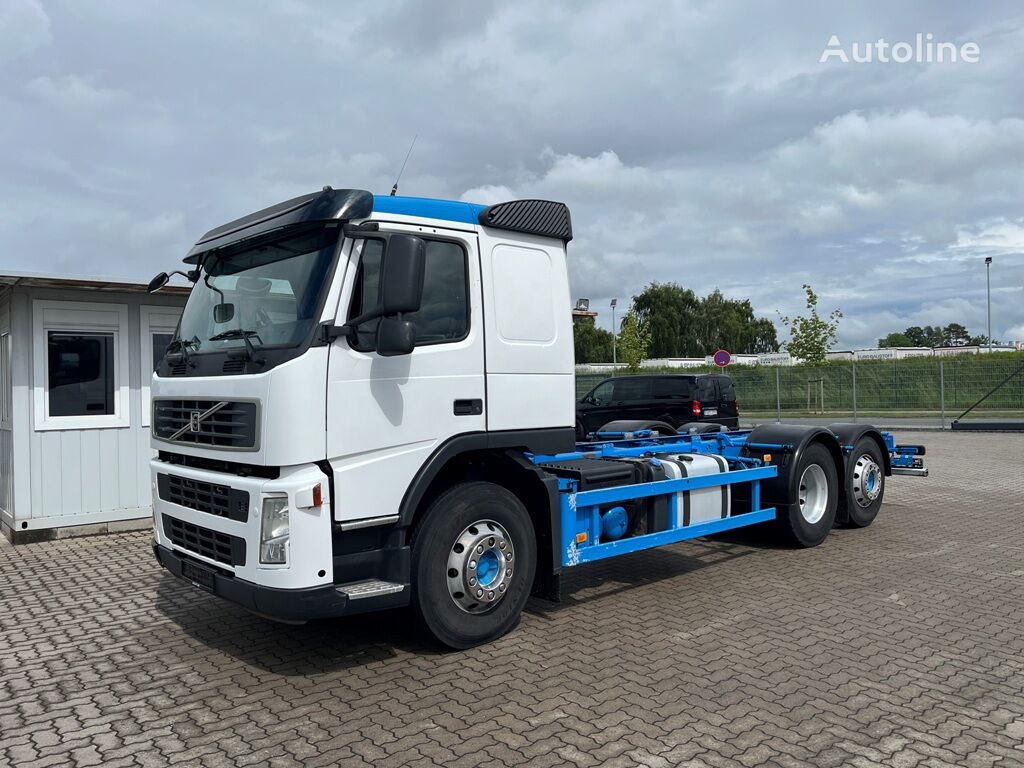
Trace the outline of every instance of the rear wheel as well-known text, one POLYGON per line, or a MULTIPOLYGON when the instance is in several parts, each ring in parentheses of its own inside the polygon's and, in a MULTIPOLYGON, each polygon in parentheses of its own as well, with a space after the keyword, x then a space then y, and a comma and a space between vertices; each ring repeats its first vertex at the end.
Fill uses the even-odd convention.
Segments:
POLYGON ((831 454, 826 447, 819 443, 812 443, 803 450, 798 464, 792 468, 789 505, 777 512, 776 527, 785 540, 797 546, 810 547, 820 544, 828 535, 835 522, 838 502, 838 480, 836 467, 831 454))
POLYGON ((414 612, 425 630, 441 644, 456 649, 463 649, 493 640, 505 634, 515 626, 528 599, 536 565, 536 542, 534 529, 527 510, 516 496, 501 486, 484 481, 456 485, 433 502, 414 532, 412 558, 414 612))
POLYGON ((883 501, 885 480, 884 465, 881 451, 876 441, 867 437, 862 437, 856 444, 850 456, 850 461, 846 481, 846 508, 849 527, 866 527, 872 523, 880 510, 883 501))

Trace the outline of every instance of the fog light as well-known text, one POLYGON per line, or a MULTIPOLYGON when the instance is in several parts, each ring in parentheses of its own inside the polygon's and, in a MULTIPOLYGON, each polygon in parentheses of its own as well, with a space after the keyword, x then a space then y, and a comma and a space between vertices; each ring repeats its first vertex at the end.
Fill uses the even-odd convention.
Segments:
POLYGON ((287 562, 287 552, 290 535, 288 501, 287 496, 272 496, 264 498, 262 503, 261 526, 260 564, 283 564, 287 562))

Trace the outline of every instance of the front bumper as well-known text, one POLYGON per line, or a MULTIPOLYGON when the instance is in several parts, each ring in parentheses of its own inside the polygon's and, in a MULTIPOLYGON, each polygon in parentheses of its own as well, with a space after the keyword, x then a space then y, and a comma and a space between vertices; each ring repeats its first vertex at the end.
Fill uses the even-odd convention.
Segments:
MULTIPOLYGON (((334 617, 404 606, 409 603, 409 589, 406 584, 400 592, 372 597, 352 599, 335 584, 298 589, 285 589, 262 586, 243 580, 216 568, 207 568, 213 575, 212 593, 262 616, 284 622, 299 623, 314 619, 334 617)), ((182 563, 191 558, 155 542, 152 547, 158 562, 176 577, 187 580, 182 573, 182 563)), ((205 567, 205 562, 193 561, 205 567)))

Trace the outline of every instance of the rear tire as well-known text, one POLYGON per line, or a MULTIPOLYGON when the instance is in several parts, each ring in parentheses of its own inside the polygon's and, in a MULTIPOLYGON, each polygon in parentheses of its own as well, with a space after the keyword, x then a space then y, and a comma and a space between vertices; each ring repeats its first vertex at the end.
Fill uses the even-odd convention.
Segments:
POLYGON ((835 522, 838 505, 838 480, 836 467, 831 454, 823 444, 815 442, 809 445, 802 451, 799 463, 792 469, 789 504, 777 511, 776 528, 783 540, 795 546, 806 547, 817 546, 827 537, 835 522))
POLYGON ((875 519, 882 505, 885 485, 884 463, 881 451, 876 441, 868 437, 862 437, 856 444, 850 456, 846 480, 846 490, 845 499, 847 523, 851 528, 861 528, 869 526, 875 519))
POLYGON ((529 597, 537 561, 535 532, 529 514, 519 499, 504 487, 488 482, 469 482, 450 488, 433 502, 414 531, 412 549, 412 608, 423 629, 439 643, 453 649, 465 649, 500 638, 515 626, 529 597))

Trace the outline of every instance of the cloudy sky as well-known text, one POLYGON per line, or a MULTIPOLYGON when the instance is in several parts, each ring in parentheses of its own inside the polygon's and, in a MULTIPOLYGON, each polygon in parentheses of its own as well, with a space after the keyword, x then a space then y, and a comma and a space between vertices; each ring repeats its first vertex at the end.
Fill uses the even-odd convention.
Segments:
POLYGON ((420 136, 400 187, 404 194, 488 202, 527 196, 564 200, 572 208, 576 238, 570 247, 574 296, 589 297, 609 327, 608 299, 626 300, 649 282, 674 280, 703 293, 718 287, 731 297, 750 298, 760 315, 800 310, 804 281, 818 289, 823 309, 842 308, 841 345, 858 347, 910 324, 964 323, 975 333, 985 332, 985 256, 993 256, 993 332, 998 339, 1024 339, 1024 11, 1018 2, 558 3, 548 0, 505 2, 200 2, 0 0, 0 269, 146 278, 177 263, 198 235, 223 221, 325 184, 387 193, 413 135, 420 136), (832 34, 846 47, 879 39, 913 42, 917 33, 980 47, 979 63, 818 63, 832 34))

